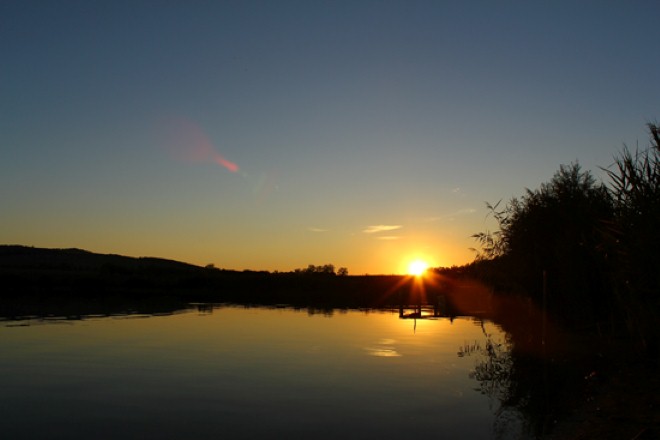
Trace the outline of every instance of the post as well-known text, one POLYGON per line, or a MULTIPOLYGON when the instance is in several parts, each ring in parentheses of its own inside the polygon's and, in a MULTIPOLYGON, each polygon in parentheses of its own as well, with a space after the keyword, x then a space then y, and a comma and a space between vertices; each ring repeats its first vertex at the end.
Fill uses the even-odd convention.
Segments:
POLYGON ((542 345, 545 349, 546 336, 547 316, 547 271, 543 269, 543 273, 542 302, 542 332, 541 339, 542 345))

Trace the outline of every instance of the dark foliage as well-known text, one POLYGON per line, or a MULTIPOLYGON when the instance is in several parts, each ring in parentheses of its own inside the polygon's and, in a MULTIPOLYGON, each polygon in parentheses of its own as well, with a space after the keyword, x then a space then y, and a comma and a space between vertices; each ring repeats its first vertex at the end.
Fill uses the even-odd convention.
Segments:
POLYGON ((648 149, 631 152, 626 146, 612 165, 606 170, 611 181, 610 188, 615 201, 616 219, 611 229, 610 245, 616 250, 618 264, 612 275, 612 282, 617 290, 619 302, 629 330, 650 350, 657 351, 660 341, 660 332, 657 328, 657 323, 660 316, 660 274, 658 263, 658 256, 660 248, 660 135, 660 126, 648 124, 651 141, 648 149))
POLYGON ((607 304, 603 303, 602 298, 608 296, 607 274, 609 270, 610 260, 603 238, 604 231, 613 220, 613 209, 612 198, 605 187, 597 183, 590 173, 582 170, 578 164, 562 166, 550 182, 544 184, 537 190, 527 190, 524 197, 512 199, 503 209, 498 211, 498 205, 489 206, 500 227, 496 234, 478 234, 474 236, 483 244, 484 253, 480 259, 498 259, 498 264, 491 263, 490 268, 508 269, 507 273, 519 290, 526 292, 540 303, 544 290, 544 273, 546 274, 547 290, 551 295, 546 299, 550 308, 574 323, 595 323, 598 317, 607 312, 607 304))
POLYGON ((475 262, 467 267, 466 271, 500 288, 530 295, 534 301, 574 328, 583 327, 601 335, 616 335, 625 327, 646 349, 652 349, 658 338, 656 327, 659 305, 660 273, 656 262, 660 245, 660 137, 657 125, 649 125, 652 146, 646 150, 632 152, 626 147, 607 171, 610 179, 609 186, 596 182, 590 172, 582 170, 577 163, 561 167, 551 180, 500 207, 500 203, 487 206, 498 224, 498 231, 474 234, 482 248, 475 262))

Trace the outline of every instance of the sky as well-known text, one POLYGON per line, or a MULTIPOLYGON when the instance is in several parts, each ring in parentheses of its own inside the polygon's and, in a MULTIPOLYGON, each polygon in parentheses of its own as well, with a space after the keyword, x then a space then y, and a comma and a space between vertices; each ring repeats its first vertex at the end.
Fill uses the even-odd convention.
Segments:
POLYGON ((600 179, 623 145, 648 147, 647 123, 660 120, 660 62, 657 31, 660 2, 654 1, 204 1, 2 1, 0 10, 0 243, 55 248, 79 248, 101 253, 160 257, 221 268, 279 271, 329 263, 355 274, 403 273, 411 260, 422 259, 432 266, 462 265, 474 259, 472 234, 496 227, 484 204, 507 200, 550 180, 560 165, 577 161, 600 179))

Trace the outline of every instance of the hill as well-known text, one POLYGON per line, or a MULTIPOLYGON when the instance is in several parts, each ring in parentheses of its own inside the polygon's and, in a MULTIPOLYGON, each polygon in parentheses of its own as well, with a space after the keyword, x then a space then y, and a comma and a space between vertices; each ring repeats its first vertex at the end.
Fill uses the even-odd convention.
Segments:
POLYGON ((35 269, 35 268, 79 271, 92 270, 98 270, 109 267, 121 268, 127 270, 151 269, 168 270, 191 270, 200 269, 199 267, 185 263, 160 258, 148 257, 135 258, 112 254, 98 254, 77 248, 63 249, 54 249, 38 248, 16 245, 0 245, 0 269, 5 270, 35 269))

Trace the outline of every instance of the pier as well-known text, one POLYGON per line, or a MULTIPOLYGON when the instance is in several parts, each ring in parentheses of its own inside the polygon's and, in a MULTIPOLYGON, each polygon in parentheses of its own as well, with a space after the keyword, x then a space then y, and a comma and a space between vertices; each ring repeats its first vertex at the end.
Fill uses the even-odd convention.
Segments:
POLYGON ((435 295, 435 302, 423 304, 420 303, 412 305, 401 302, 399 306, 399 319, 422 319, 435 318, 449 316, 446 299, 444 295, 435 295))

